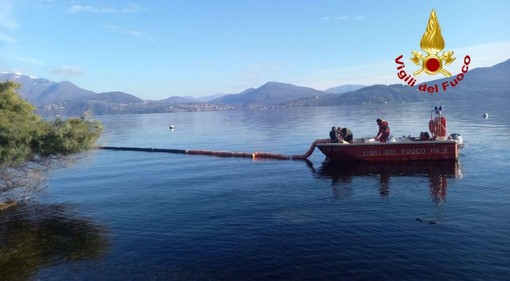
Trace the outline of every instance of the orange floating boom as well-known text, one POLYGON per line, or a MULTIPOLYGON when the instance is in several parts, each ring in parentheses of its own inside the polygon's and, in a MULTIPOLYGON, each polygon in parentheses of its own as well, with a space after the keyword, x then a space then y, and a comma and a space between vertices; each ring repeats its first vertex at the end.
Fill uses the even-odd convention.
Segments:
POLYGON ((304 160, 308 158, 313 152, 315 148, 318 143, 325 143, 331 141, 328 139, 318 139, 313 142, 309 149, 305 154, 299 155, 288 155, 278 154, 266 152, 256 152, 252 153, 240 152, 216 151, 206 150, 193 150, 171 149, 151 148, 129 147, 124 147, 102 146, 96 148, 106 150, 129 151, 150 152, 171 153, 180 154, 201 155, 205 155, 223 157, 240 157, 256 159, 268 159, 291 160, 304 160))

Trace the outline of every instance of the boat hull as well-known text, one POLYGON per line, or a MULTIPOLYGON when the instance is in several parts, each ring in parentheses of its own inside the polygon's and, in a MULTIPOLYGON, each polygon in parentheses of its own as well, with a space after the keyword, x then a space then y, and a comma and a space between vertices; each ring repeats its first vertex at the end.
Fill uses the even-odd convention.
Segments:
POLYGON ((383 143, 375 142, 364 142, 358 141, 351 144, 333 143, 325 143, 317 144, 318 149, 327 157, 329 161, 336 163, 357 162, 396 162, 419 161, 444 160, 450 160, 454 161, 458 159, 458 145, 455 140, 425 141, 418 141, 390 142, 383 143))

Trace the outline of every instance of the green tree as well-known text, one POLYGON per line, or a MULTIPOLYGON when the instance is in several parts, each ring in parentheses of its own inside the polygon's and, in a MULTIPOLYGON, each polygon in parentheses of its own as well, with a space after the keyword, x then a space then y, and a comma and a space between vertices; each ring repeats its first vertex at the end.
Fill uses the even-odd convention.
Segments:
POLYGON ((69 156, 93 148, 102 131, 102 125, 97 121, 91 121, 84 118, 48 121, 42 119, 34 113, 35 108, 17 94, 18 84, 11 82, 0 83, 0 203, 11 200, 21 195, 25 196, 29 193, 37 191, 44 179, 46 173, 50 167, 57 163, 62 163, 69 156))
POLYGON ((40 118, 33 113, 34 107, 30 104, 19 97, 15 91, 20 85, 10 82, 0 83, 0 167, 6 167, 22 163, 30 159, 33 155, 31 147, 33 140, 42 133, 38 126, 41 122, 40 118))

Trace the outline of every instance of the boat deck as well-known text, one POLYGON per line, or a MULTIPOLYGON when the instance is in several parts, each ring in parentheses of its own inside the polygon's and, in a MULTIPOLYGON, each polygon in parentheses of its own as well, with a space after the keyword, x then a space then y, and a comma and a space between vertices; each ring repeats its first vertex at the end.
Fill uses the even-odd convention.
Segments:
POLYGON ((422 140, 418 137, 414 137, 408 136, 410 137, 403 137, 393 138, 393 140, 385 142, 379 142, 372 138, 367 138, 353 139, 352 143, 322 143, 319 145, 335 145, 333 146, 342 145, 389 145, 402 144, 433 143, 457 143, 454 139, 432 140, 422 140))
POLYGON ((456 160, 458 157, 458 145, 457 141, 451 139, 439 140, 421 140, 415 137, 402 137, 398 138, 394 138, 390 141, 382 143, 371 139, 356 139, 351 143, 321 143, 316 145, 327 157, 330 161, 337 162, 351 161, 370 162, 394 162, 426 160, 456 160))

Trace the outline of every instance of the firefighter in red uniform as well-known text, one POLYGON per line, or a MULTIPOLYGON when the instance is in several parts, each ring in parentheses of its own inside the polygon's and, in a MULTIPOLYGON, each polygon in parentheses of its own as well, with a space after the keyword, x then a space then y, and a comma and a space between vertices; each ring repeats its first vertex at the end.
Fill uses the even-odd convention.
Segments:
POLYGON ((386 120, 378 119, 376 121, 379 127, 379 130, 375 139, 381 142, 386 142, 390 134, 390 131, 389 124, 386 120))

